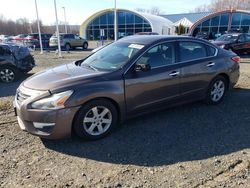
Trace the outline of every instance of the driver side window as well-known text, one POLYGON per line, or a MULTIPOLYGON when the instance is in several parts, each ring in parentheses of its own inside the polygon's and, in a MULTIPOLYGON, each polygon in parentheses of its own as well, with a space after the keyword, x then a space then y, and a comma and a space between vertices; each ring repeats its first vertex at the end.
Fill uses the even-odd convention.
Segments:
POLYGON ((150 49, 138 60, 136 64, 148 64, 152 67, 150 68, 155 68, 170 65, 174 63, 175 63, 175 48, 174 43, 169 43, 166 43, 158 45, 150 49))

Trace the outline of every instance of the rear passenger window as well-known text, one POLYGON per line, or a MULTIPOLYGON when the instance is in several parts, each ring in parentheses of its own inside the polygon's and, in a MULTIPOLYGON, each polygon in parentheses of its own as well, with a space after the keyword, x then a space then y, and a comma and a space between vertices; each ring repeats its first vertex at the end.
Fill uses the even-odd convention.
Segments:
POLYGON ((216 51, 217 50, 213 47, 209 46, 207 46, 207 55, 208 57, 213 56, 215 55, 216 51))
POLYGON ((199 43, 191 42, 180 42, 179 45, 180 51, 179 49, 180 55, 180 61, 187 61, 202 58, 207 57, 206 49, 204 45, 199 43))
POLYGON ((246 42, 250 42, 250 35, 246 35, 246 42))

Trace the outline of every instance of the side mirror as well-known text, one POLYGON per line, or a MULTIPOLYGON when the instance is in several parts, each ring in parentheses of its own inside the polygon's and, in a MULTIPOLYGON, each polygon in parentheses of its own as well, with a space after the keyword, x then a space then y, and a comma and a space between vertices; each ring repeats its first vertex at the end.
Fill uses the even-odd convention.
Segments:
POLYGON ((137 64, 135 68, 135 71, 138 72, 145 72, 150 70, 151 68, 150 64, 146 63, 147 64, 137 64))

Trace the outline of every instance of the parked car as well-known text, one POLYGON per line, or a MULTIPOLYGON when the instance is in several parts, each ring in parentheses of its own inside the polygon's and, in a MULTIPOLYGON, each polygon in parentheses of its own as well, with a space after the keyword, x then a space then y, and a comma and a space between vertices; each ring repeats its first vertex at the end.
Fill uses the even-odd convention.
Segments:
POLYGON ((16 44, 0 44, 0 81, 7 83, 15 81, 23 74, 24 74, 30 71, 35 65, 34 59, 31 55, 27 47, 15 45, 16 44))
POLYGON ((210 38, 209 39, 209 34, 206 32, 199 32, 195 37, 199 39, 209 40, 210 38))
POLYGON ((242 54, 249 53, 250 51, 250 34, 244 33, 235 33, 231 34, 225 34, 215 40, 213 43, 227 50, 230 50, 238 54, 242 54))
POLYGON ((8 43, 12 41, 13 40, 13 36, 5 35, 0 35, 0 42, 3 43, 8 43))
MULTIPOLYGON (((86 49, 88 48, 88 44, 87 40, 82 38, 77 35, 73 34, 60 34, 60 41, 61 47, 65 47, 63 48, 68 51, 69 50, 73 48, 73 49, 77 47, 83 47, 81 48, 86 49)), ((54 48, 58 46, 58 42, 57 37, 55 34, 50 38, 49 45, 50 47, 54 48)))
POLYGON ((5 40, 10 36, 6 35, 0 35, 0 42, 5 42, 5 40))
MULTIPOLYGON (((29 34, 26 38, 25 36, 25 45, 29 47, 41 48, 40 47, 39 34, 37 33, 31 33, 33 34, 29 34)), ((41 33, 41 36, 43 48, 49 48, 49 41, 52 35, 52 34, 43 33, 42 35, 41 33)))
POLYGON ((227 90, 237 83, 239 76, 239 64, 240 58, 232 52, 220 48, 206 41, 189 37, 167 36, 156 35, 152 36, 134 36, 121 39, 103 48, 84 59, 50 69, 39 73, 25 80, 17 90, 15 106, 18 121, 21 128, 35 135, 46 138, 54 139, 58 138, 69 137, 73 131, 82 138, 93 140, 104 137, 114 129, 119 123, 129 118, 155 110, 194 101, 204 100, 209 104, 217 104, 222 101, 227 90))
POLYGON ((20 34, 15 36, 14 35, 13 40, 15 40, 17 42, 22 42, 26 39, 24 38, 28 36, 27 34, 20 34))

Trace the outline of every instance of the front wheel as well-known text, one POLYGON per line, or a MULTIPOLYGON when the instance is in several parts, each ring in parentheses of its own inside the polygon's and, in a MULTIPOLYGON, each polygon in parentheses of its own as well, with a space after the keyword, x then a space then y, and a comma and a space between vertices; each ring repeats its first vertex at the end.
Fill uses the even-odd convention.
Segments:
POLYGON ((18 71, 16 69, 9 66, 2 66, 4 67, 0 67, 0 80, 5 83, 10 83, 16 81, 18 77, 18 71))
POLYGON ((76 134, 80 137, 89 140, 96 140, 101 138, 105 136, 110 133, 117 124, 118 120, 118 115, 116 107, 110 102, 108 100, 102 99, 103 100, 99 99, 90 102, 84 105, 78 112, 75 118, 74 124, 73 127, 76 134))
POLYGON ((209 104, 219 104, 223 99, 225 95, 227 88, 227 84, 228 86, 227 80, 222 76, 217 76, 210 84, 207 92, 206 101, 209 104))

